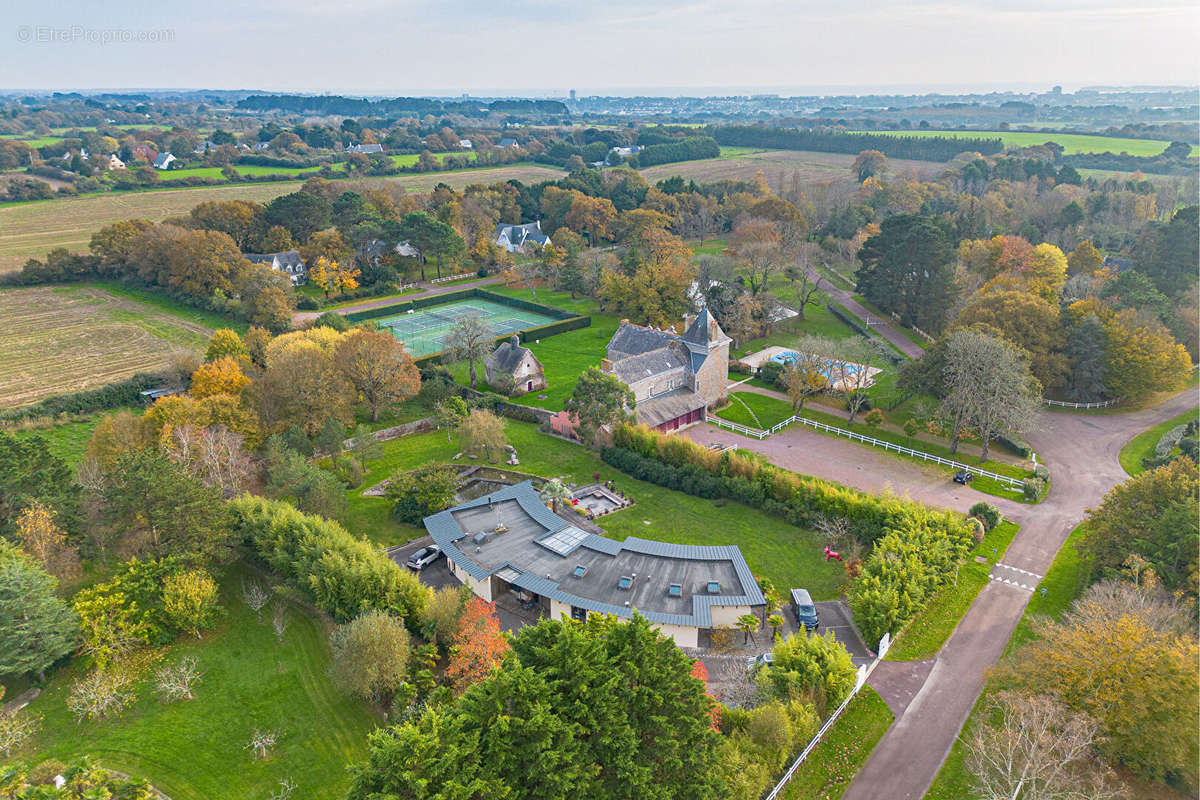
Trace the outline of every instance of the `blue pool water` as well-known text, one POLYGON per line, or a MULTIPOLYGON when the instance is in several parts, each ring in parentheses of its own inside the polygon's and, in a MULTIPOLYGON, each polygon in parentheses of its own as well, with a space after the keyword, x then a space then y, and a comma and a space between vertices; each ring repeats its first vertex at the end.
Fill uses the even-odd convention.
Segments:
MULTIPOLYGON (((795 362, 798 358, 798 354, 793 351, 785 351, 776 354, 770 358, 770 361, 781 364, 790 364, 795 362)), ((853 377, 862 371, 862 367, 858 365, 849 365, 845 367, 846 377, 853 377)), ((820 374, 828 380, 832 380, 831 372, 833 365, 827 362, 824 368, 819 370, 820 374)))

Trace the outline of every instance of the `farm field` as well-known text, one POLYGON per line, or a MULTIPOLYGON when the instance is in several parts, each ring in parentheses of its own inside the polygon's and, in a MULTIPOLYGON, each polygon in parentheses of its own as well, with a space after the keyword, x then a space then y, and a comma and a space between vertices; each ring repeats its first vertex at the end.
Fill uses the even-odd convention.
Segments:
MULTIPOLYGON (((319 168, 315 167, 300 168, 234 164, 232 165, 240 174, 253 176, 287 174, 298 177, 316 174, 319 168)), ((221 167, 192 167, 162 172, 162 181, 168 183, 190 177, 222 179, 221 167)), ((391 155, 390 157, 394 165, 398 167, 412 166, 417 163, 419 156, 415 154, 391 155)), ((473 162, 478 156, 474 151, 434 154, 439 163, 443 163, 448 156, 466 156, 473 162)), ((337 173, 344 173, 345 163, 331 164, 332 170, 337 173)))
MULTIPOLYGON (((123 219, 144 218, 156 221, 184 213, 202 202, 242 199, 263 202, 297 190, 300 182, 272 182, 158 190, 128 193, 111 193, 84 197, 55 199, 0 207, 0 273, 18 270, 30 257, 42 257, 53 248, 62 247, 75 251, 85 250, 92 234, 101 227, 123 219)), ((514 179, 526 182, 557 179, 563 172, 547 167, 524 164, 499 167, 354 180, 358 184, 375 185, 384 182, 398 184, 411 191, 428 191, 440 181, 456 188, 479 182, 498 182, 514 179)))
MULTIPOLYGON (((769 185, 776 186, 784 176, 790 181, 795 173, 801 181, 827 182, 831 180, 851 180, 854 155, 783 150, 759 150, 752 148, 722 148, 722 157, 718 158, 658 165, 639 171, 650 184, 677 175, 687 180, 706 182, 722 180, 752 180, 761 170, 769 185), (726 149, 750 151, 745 153, 725 155, 726 149)), ((905 173, 912 172, 923 178, 933 177, 945 167, 940 163, 890 159, 889 164, 892 170, 905 173)))
POLYGON ((24 405, 50 395, 97 387, 135 374, 168 366, 175 352, 200 348, 213 331, 193 318, 180 317, 165 308, 116 294, 97 286, 80 286, 10 289, 0 292, 0 350, 6 354, 5 369, 0 374, 0 408, 24 405))
POLYGON ((365 759, 368 733, 378 722, 366 705, 338 691, 328 677, 329 657, 326 622, 294 603, 287 604, 291 622, 281 643, 276 638, 268 618, 260 623, 242 600, 242 582, 254 576, 240 564, 230 569, 222 582, 222 613, 218 626, 199 640, 186 636, 162 652, 164 664, 193 656, 203 676, 191 701, 164 704, 156 699, 151 668, 135 685, 136 701, 121 717, 77 723, 65 704, 72 683, 81 673, 82 659, 56 674, 29 709, 43 718, 41 730, 22 754, 67 761, 87 753, 104 766, 144 777, 174 800, 238 800, 267 797, 284 777, 294 780, 299 798, 343 797, 349 782, 347 765, 365 759), (268 759, 256 760, 245 747, 255 729, 280 731, 279 743, 268 759))
MULTIPOLYGON (((1124 152, 1134 156, 1151 156, 1160 154, 1171 142, 1164 140, 1148 140, 1080 134, 1068 134, 1047 132, 997 131, 973 131, 918 130, 914 131, 852 131, 852 133, 867 133, 919 138, 936 136, 974 138, 1000 138, 1006 147, 1025 147, 1043 144, 1048 141, 1053 141, 1063 146, 1065 154, 1113 152, 1118 154, 1124 152)), ((1197 155, 1197 148, 1193 146, 1191 156, 1197 155)))

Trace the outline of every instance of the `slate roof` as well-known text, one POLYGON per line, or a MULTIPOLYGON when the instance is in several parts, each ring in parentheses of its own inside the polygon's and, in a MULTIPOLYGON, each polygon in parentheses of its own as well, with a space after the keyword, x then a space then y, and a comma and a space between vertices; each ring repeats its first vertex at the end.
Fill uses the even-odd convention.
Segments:
POLYGON ((669 392, 637 403, 636 410, 638 422, 654 427, 670 420, 677 419, 688 413, 706 407, 705 398, 686 387, 681 387, 669 392))
POLYGON ((372 153, 379 153, 384 151, 381 145, 376 143, 368 143, 366 144, 357 144, 346 148, 346 153, 361 153, 365 154, 372 153))
POLYGON ((161 153, 154 160, 153 165, 155 168, 164 169, 176 158, 170 153, 161 153))
POLYGON ((540 221, 518 225, 501 223, 496 226, 493 236, 494 240, 499 240, 500 236, 505 235, 511 248, 519 249, 527 241, 531 241, 539 245, 544 246, 550 242, 550 238, 541 232, 540 221))
POLYGON ((500 139, 499 146, 502 147, 516 147, 520 144, 515 139, 506 137, 500 139))
POLYGON ((692 323, 680 338, 687 342, 699 345, 708 345, 712 339, 719 339, 725 336, 706 306, 700 312, 692 323), (710 338, 710 330, 717 335, 710 338))
POLYGON ((630 537, 620 542, 582 531, 547 509, 528 480, 425 518, 425 527, 448 558, 478 581, 497 573, 516 586, 572 606, 629 619, 635 609, 653 623, 710 628, 712 606, 761 606, 766 602, 737 546, 703 546, 681 545, 630 537), (476 543, 473 533, 491 529, 499 519, 510 529, 476 543), (669 597, 667 590, 674 582, 684 587, 680 597, 669 597), (707 583, 716 580, 720 585, 719 593, 708 593, 707 583), (632 578, 629 589, 618 588, 619 578, 632 578), (584 567, 582 576, 575 577, 576 567, 584 567))
POLYGON ((613 373, 626 384, 631 384, 649 377, 689 366, 689 360, 681 348, 668 346, 613 361, 613 373))
POLYGON ((254 263, 264 263, 278 267, 285 270, 289 267, 303 271, 305 267, 303 260, 298 250, 291 250, 268 254, 244 254, 244 258, 254 263))
POLYGON ((495 370, 501 373, 510 375, 514 373, 524 360, 527 355, 531 357, 540 365, 530 349, 526 348, 519 344, 519 336, 513 335, 512 340, 501 343, 485 360, 485 368, 495 370))
POLYGON ((674 335, 666 331, 660 331, 632 324, 627 321, 623 321, 607 345, 608 358, 615 361, 633 355, 638 355, 666 347, 673 341, 674 335))

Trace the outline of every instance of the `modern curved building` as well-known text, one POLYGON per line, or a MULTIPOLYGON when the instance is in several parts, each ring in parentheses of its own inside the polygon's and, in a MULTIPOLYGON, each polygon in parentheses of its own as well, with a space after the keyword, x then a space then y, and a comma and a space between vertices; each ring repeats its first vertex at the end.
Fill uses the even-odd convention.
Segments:
POLYGON ((698 647, 701 633, 720 627, 732 627, 739 616, 760 611, 766 602, 738 547, 681 545, 632 537, 620 542, 583 530, 546 507, 528 480, 425 518, 424 525, 447 558, 450 571, 484 600, 494 601, 510 591, 524 597, 554 619, 563 614, 583 621, 590 612, 630 618, 635 610, 682 647, 698 647))

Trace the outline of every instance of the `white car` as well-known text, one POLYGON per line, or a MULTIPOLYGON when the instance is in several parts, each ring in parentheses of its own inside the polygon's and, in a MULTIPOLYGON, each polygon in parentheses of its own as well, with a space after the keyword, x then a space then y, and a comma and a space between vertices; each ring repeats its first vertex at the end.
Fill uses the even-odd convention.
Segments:
POLYGON ((443 555, 439 548, 435 545, 432 545, 422 548, 410 555, 406 562, 406 566, 410 568, 418 571, 422 570, 430 565, 443 555))

